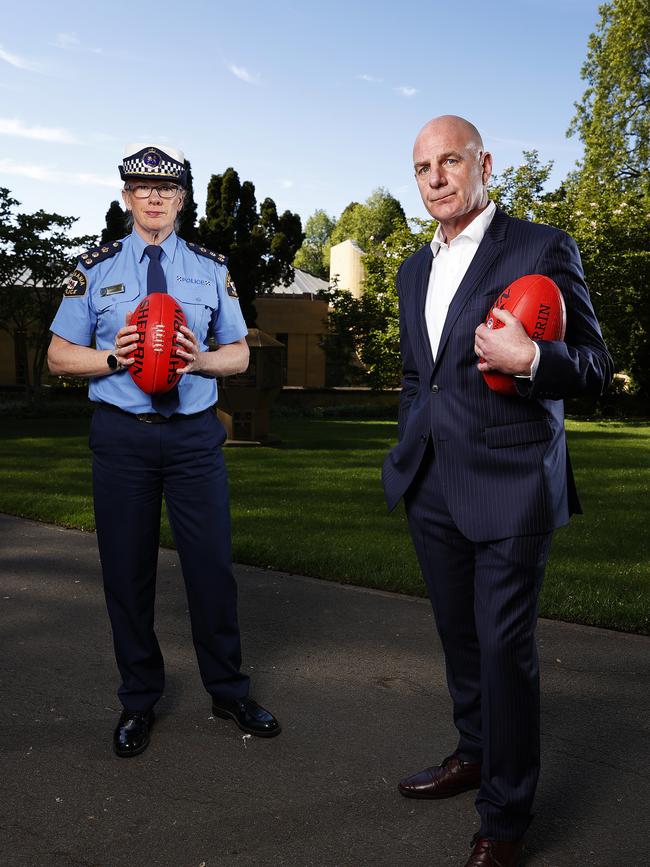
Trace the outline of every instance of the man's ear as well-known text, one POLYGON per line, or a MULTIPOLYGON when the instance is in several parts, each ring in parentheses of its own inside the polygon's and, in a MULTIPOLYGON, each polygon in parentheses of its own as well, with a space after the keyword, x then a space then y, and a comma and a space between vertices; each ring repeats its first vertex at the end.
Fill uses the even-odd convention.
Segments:
POLYGON ((482 171, 482 182, 485 187, 488 183, 492 174, 492 170, 493 162, 491 153, 485 152, 483 156, 482 171))

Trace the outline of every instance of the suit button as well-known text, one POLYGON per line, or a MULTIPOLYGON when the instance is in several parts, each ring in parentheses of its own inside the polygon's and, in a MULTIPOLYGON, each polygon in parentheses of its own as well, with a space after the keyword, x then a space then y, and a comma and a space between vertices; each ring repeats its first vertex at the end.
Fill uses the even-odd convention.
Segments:
POLYGON ((435 384, 431 386, 431 393, 434 394, 438 394, 439 392, 439 386, 436 384, 435 384))

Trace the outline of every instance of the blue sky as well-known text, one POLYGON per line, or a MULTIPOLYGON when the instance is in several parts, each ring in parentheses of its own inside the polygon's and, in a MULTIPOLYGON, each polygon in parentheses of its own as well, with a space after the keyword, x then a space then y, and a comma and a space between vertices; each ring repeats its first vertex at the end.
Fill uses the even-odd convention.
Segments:
POLYGON ((402 203, 408 216, 425 216, 412 175, 411 152, 414 135, 430 117, 444 113, 461 114, 476 123, 495 159, 495 172, 520 163, 522 149, 537 148, 543 161, 555 160, 553 179, 557 183, 581 156, 580 142, 564 135, 584 87, 580 74, 588 39, 599 17, 597 0, 526 0, 446 2, 256 2, 233 4, 193 0, 107 3, 19 0, 4 17, 0 37, 0 185, 8 187, 26 210, 44 209, 79 217, 76 233, 99 233, 109 202, 120 193, 117 167, 127 141, 165 142, 182 148, 192 163, 200 214, 209 176, 231 166, 255 184, 258 200, 271 195, 280 209, 296 210, 304 220, 318 207, 337 217, 350 200, 363 201, 378 185, 388 188, 402 203))

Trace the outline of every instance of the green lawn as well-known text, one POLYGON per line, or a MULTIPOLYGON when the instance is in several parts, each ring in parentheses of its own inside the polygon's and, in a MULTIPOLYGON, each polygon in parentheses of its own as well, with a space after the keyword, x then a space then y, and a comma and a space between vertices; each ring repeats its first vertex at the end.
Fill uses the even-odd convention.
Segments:
MULTIPOLYGON (((231 482, 235 561, 418 595, 424 592, 401 508, 387 517, 380 484, 381 459, 395 438, 395 422, 300 419, 277 420, 273 427, 284 443, 281 448, 229 448, 225 451, 231 482)), ((567 426, 577 482, 586 514, 556 534, 542 595, 541 610, 545 616, 649 634, 650 562, 648 539, 650 524, 650 424, 642 423, 568 421, 567 426)), ((88 419, 2 420, 0 466, 0 511, 90 530, 94 528, 90 487, 90 463, 87 445, 88 419)), ((166 522, 163 528, 163 544, 172 545, 166 522)))

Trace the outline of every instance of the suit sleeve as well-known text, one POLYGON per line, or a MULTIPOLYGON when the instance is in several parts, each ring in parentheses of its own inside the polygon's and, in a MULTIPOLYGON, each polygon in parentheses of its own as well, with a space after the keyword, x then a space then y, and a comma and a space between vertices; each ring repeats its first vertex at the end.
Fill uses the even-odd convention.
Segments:
POLYGON ((597 397, 601 395, 610 383, 613 373, 613 362, 604 342, 584 278, 579 252, 573 239, 565 233, 561 232, 554 235, 542 251, 535 268, 536 272, 550 277, 560 288, 565 301, 567 321, 564 341, 539 341, 540 361, 533 383, 528 386, 527 396, 539 398, 561 399, 582 395, 597 397))
POLYGON ((401 267, 397 276, 397 287, 399 307, 400 337, 400 348, 402 363, 402 374, 398 416, 398 441, 402 440, 406 427, 411 406, 418 392, 419 386, 419 376, 408 333, 406 321, 405 306, 402 298, 401 275, 401 267))

